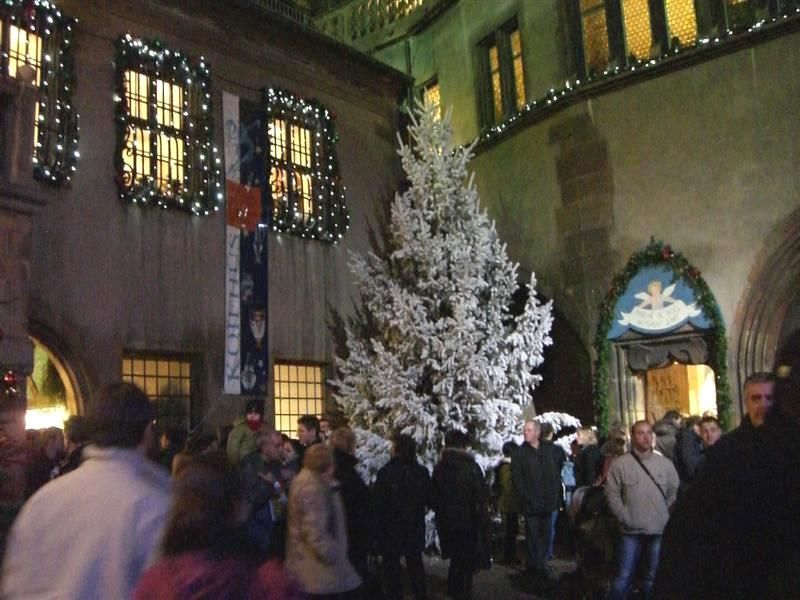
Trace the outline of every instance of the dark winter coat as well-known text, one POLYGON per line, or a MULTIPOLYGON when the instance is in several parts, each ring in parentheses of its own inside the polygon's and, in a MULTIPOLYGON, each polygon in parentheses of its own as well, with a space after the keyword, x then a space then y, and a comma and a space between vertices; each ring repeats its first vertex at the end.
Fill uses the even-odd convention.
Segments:
POLYGON ((575 473, 576 487, 580 487, 593 485, 598 476, 602 471, 603 457, 600 448, 597 444, 591 444, 582 448, 575 459, 575 473))
POLYGON ((697 469, 704 459, 703 447, 701 440, 691 427, 686 427, 681 429, 677 436, 674 452, 673 462, 678 473, 684 492, 686 485, 690 484, 694 478, 697 469))
POLYGON ((345 513, 348 542, 348 557, 353 565, 362 577, 366 575, 367 555, 371 547, 374 524, 372 504, 369 490, 356 470, 357 461, 355 457, 338 449, 334 449, 335 477, 340 483, 339 491, 341 495, 345 513))
POLYGON ((673 460, 677 436, 679 431, 678 427, 671 422, 662 420, 655 423, 653 430, 656 436, 655 447, 657 451, 667 458, 673 460))
POLYGON ((707 451, 705 462, 685 496, 679 501, 663 534, 659 567, 652 596, 657 599, 688 598, 785 598, 794 595, 800 587, 800 517, 797 509, 800 496, 800 444, 800 428, 794 423, 774 428, 766 426, 758 429, 746 426, 722 437, 718 443, 707 451))
POLYGON ((401 555, 422 552, 425 548, 425 517, 426 507, 430 506, 432 489, 430 476, 427 469, 415 461, 412 462, 396 457, 378 471, 374 489, 376 517, 376 533, 381 554, 401 555))
POLYGON ((488 516, 488 490, 485 484, 482 471, 469 452, 454 448, 445 448, 433 472, 432 482, 433 490, 432 497, 434 509, 436 513, 436 523, 444 557, 452 556, 455 545, 467 540, 477 543, 477 532, 488 516))
POLYGON ((561 470, 565 457, 564 452, 551 442, 541 441, 538 449, 525 442, 516 452, 512 459, 512 476, 515 487, 522 501, 523 514, 549 513, 559 509, 561 498, 561 470))

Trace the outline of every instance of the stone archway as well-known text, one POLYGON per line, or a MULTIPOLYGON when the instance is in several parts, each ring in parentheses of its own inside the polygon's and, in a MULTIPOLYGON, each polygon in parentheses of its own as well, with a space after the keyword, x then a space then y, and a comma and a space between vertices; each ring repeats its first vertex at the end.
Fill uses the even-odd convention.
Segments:
POLYGON ((735 319, 734 330, 736 334, 732 339, 736 357, 737 395, 741 409, 741 391, 746 375, 756 371, 767 371, 772 370, 777 349, 800 324, 800 209, 796 209, 770 236, 752 270, 735 319))
POLYGON ((33 343, 45 351, 58 374, 59 378, 63 381, 66 392, 65 403, 70 414, 86 414, 87 409, 90 398, 90 389, 87 378, 82 367, 63 340, 48 327, 37 321, 30 321, 28 327, 29 335, 33 343))

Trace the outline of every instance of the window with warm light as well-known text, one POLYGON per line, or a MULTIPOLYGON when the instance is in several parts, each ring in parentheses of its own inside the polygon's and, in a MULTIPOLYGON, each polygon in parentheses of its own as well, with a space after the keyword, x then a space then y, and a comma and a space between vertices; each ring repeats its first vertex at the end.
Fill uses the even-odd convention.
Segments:
POLYGON ((675 46, 675 41, 682 46, 688 46, 694 44, 697 40, 698 35, 697 22, 694 0, 666 0, 665 4, 668 28, 669 32, 669 39, 672 41, 671 45, 675 46))
POLYGON ((212 143, 210 78, 207 66, 202 58, 196 65, 179 52, 165 48, 157 42, 150 43, 127 35, 119 39, 117 47, 118 89, 117 97, 118 145, 117 163, 121 196, 130 202, 180 208, 196 214, 208 214, 219 209, 223 197, 220 159, 212 143))
POLYGON ((671 49, 692 45, 697 42, 698 30, 695 0, 661 0, 657 3, 650 0, 572 0, 573 24, 576 30, 576 44, 581 47, 584 72, 590 76, 606 74, 610 65, 618 67, 658 57, 671 49))
POLYGON ((191 360, 184 356, 173 356, 145 353, 125 353, 122 363, 122 380, 138 385, 156 405, 158 427, 162 431, 170 427, 178 427, 188 430, 190 425, 190 417, 192 386, 191 379, 191 360))
POLYGON ((321 416, 324 411, 324 366, 319 364, 285 363, 275 362, 274 370, 275 429, 292 437, 296 437, 297 419, 301 416, 307 414, 321 416))
POLYGON ((38 88, 38 100, 34 106, 33 141, 33 177, 51 184, 59 185, 70 181, 79 156, 77 114, 71 100, 74 74, 71 52, 73 19, 63 14, 50 3, 37 3, 5 2, 0 7, 0 45, 5 73, 11 78, 19 79, 38 88))
POLYGON ((265 93, 266 107, 267 167, 271 205, 272 226, 274 230, 306 238, 337 242, 349 226, 349 217, 344 200, 344 187, 341 182, 336 157, 332 114, 319 103, 302 99, 282 90, 268 89, 265 93))
POLYGON ((440 89, 438 79, 434 78, 422 86, 422 100, 425 105, 429 105, 435 107, 435 115, 439 118, 441 118, 441 104, 440 89))
POLYGON ((582 38, 587 72, 599 72, 607 67, 609 60, 609 43, 607 30, 605 0, 580 0, 579 5, 582 30, 582 38))
POLYGON ((482 67, 486 73, 480 77, 480 84, 485 93, 480 96, 486 98, 482 107, 482 119, 485 125, 492 125, 500 122, 506 117, 520 110, 525 106, 526 98, 521 34, 514 19, 483 40, 480 44, 482 67))
POLYGON ((627 55, 639 60, 649 59, 653 42, 651 26, 651 19, 649 5, 649 0, 623 0, 622 4, 623 18, 627 55))

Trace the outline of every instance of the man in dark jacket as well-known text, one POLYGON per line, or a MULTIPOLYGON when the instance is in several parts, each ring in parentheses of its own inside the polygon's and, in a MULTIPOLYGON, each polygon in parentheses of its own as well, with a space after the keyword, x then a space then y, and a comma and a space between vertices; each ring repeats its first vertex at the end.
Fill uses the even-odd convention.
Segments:
POLYGON ((260 432, 256 439, 256 450, 249 453, 242 459, 240 466, 245 496, 252 509, 246 528, 248 536, 264 556, 282 555, 285 543, 287 491, 281 472, 283 456, 283 441, 279 432, 272 430, 260 432))
POLYGON ((330 434, 329 440, 334 452, 334 477, 339 483, 339 488, 345 513, 348 542, 348 559, 365 582, 367 578, 367 566, 369 550, 372 544, 373 529, 372 506, 369 490, 356 469, 357 461, 355 456, 356 440, 354 432, 348 427, 339 427, 330 434))
POLYGON ((745 404, 748 414, 738 429, 722 437, 707 453, 705 463, 685 497, 678 504, 664 532, 661 557, 652 596, 657 599, 688 598, 764 599, 795 597, 800 584, 800 524, 797 508, 800 497, 800 447, 797 443, 800 432, 800 333, 797 333, 779 355, 777 381, 752 381, 766 378, 761 375, 745 384, 745 404))
POLYGON ((545 559, 550 537, 552 512, 558 509, 561 495, 561 482, 560 475, 564 458, 552 442, 540 440, 540 424, 532 419, 525 422, 523 433, 524 442, 512 459, 512 478, 518 494, 522 500, 522 508, 526 525, 526 553, 527 569, 537 575, 547 577, 545 559))
POLYGON ((675 410, 668 410, 661 419, 653 425, 653 431, 656 436, 655 448, 660 454, 673 461, 677 436, 681 426, 681 416, 679 412, 675 410))
POLYGON ((374 491, 375 496, 377 535, 379 547, 383 560, 384 586, 387 600, 400 600, 403 596, 403 588, 400 576, 400 557, 404 555, 413 595, 416 600, 426 599, 425 575, 422 558, 422 553, 425 547, 425 511, 431 500, 431 480, 427 469, 416 461, 416 442, 409 435, 399 434, 393 439, 392 459, 378 471, 374 491))
POLYGON ((488 518, 488 494, 481 470, 471 454, 466 450, 467 442, 466 434, 453 430, 445 435, 445 448, 433 472, 433 502, 443 558, 451 558, 448 574, 448 594, 457 600, 469 598, 471 590, 472 578, 475 571, 479 539, 479 533, 485 525, 488 518))

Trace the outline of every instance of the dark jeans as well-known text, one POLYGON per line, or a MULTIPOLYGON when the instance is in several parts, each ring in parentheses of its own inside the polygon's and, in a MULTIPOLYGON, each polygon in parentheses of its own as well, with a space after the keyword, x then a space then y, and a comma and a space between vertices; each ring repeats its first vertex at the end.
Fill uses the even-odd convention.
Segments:
POLYGON ((526 565, 527 569, 537 571, 541 573, 545 573, 545 558, 550 539, 552 520, 551 512, 544 513, 525 514, 526 534, 526 565))
MULTIPOLYGON (((387 600, 401 600, 403 596, 403 584, 401 580, 400 554, 384 554, 382 561, 382 567, 384 583, 384 589, 387 600)), ((426 592, 425 573, 421 553, 408 553, 404 554, 407 571, 409 576, 412 593, 416 600, 426 600, 426 592)))
POLYGON ((502 518, 504 534, 503 556, 506 563, 513 562, 516 558, 516 541, 518 533, 519 514, 515 513, 502 513, 502 518))
POLYGON ((617 575, 613 582, 608 598, 610 600, 624 599, 627 595, 640 558, 644 554, 647 566, 642 581, 642 592, 644 599, 649 598, 655 574, 657 569, 660 551, 661 535, 631 535, 623 534, 618 553, 618 568, 617 575))
POLYGON ((448 573, 448 582, 447 589, 448 595, 457 600, 467 600, 470 596, 473 576, 476 569, 476 532, 472 530, 452 531, 449 537, 452 543, 450 550, 450 563, 448 573))

